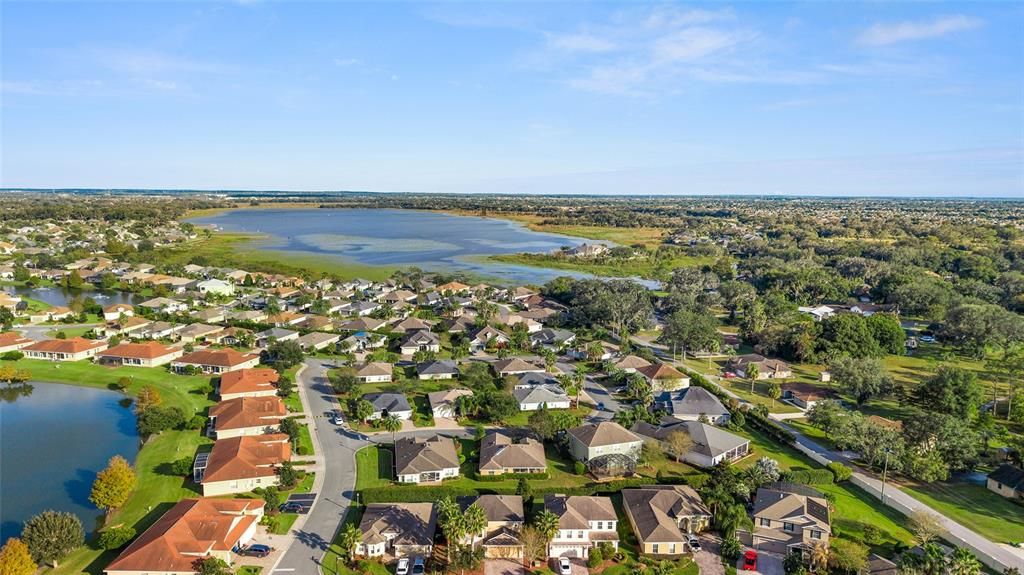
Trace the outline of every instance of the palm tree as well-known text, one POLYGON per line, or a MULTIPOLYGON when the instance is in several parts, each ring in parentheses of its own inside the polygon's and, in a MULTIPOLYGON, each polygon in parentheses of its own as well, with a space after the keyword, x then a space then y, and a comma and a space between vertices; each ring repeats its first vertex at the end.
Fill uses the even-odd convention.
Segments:
POLYGON ((751 522, 743 505, 737 503, 721 506, 714 518, 718 529, 724 538, 731 538, 740 527, 750 526, 751 522))
POLYGON ((972 552, 968 549, 964 547, 957 547, 949 557, 947 568, 949 575, 980 575, 982 571, 981 564, 972 552))
POLYGON ((545 542, 545 547, 549 546, 551 542, 557 534, 559 529, 559 518, 554 513, 544 510, 535 517, 534 524, 540 533, 544 536, 545 542))
POLYGON ((487 526, 488 521, 485 511, 478 505, 474 503, 467 508, 463 517, 466 532, 470 538, 470 545, 473 546, 478 535, 482 535, 487 526))
POLYGON ((750 381, 751 385, 750 393, 753 394, 754 393, 755 383, 759 376, 760 375, 758 366, 752 363, 747 365, 746 370, 746 374, 750 381))
POLYGON ((447 556, 446 558, 450 563, 451 549, 465 534, 466 529, 464 517, 458 504, 450 497, 450 496, 446 496, 437 502, 438 520, 447 541, 446 552, 447 556))
POLYGON ((815 542, 809 551, 809 562, 811 571, 814 572, 822 571, 827 567, 829 556, 829 549, 823 542, 815 542))
POLYGON ((340 538, 340 546, 347 562, 351 563, 354 559, 355 551, 358 544, 361 540, 361 533, 358 527, 352 523, 348 523, 342 532, 340 538))
POLYGON ((382 419, 382 425, 386 431, 392 432, 393 436, 393 443, 396 442, 396 437, 397 431, 401 430, 402 426, 402 422, 397 416, 390 414, 382 419))

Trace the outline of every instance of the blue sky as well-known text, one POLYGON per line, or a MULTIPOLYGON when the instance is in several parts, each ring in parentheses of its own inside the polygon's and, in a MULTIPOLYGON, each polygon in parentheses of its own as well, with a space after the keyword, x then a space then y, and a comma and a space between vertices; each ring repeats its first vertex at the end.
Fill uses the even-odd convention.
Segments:
POLYGON ((685 4, 595 3, 246 3, 4 2, 2 8, 2 187, 105 187, 550 193, 900 195, 929 196, 1024 196, 1024 9, 1020 3, 757 2, 685 4))

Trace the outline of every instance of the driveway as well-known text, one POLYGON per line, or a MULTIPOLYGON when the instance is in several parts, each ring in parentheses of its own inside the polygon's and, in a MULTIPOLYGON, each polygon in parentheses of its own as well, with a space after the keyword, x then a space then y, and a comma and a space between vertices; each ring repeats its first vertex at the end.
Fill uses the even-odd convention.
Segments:
POLYGON ((699 568, 700 575, 724 575, 725 569, 719 554, 720 546, 720 538, 715 535, 710 534, 700 536, 701 551, 694 553, 693 557, 699 568))
MULTIPOLYGON (((581 558, 570 558, 571 575, 588 575, 589 571, 585 563, 586 560, 581 558)), ((548 566, 555 575, 559 573, 558 559, 548 559, 548 566)))
MULTIPOLYGON (((739 573, 755 575, 785 575, 783 564, 783 557, 762 551, 758 552, 757 563, 757 571, 742 571, 743 559, 743 554, 738 561, 736 566, 739 573)), ((744 554, 749 548, 743 548, 744 554)))
POLYGON ((504 559, 486 559, 484 562, 484 575, 523 575, 525 570, 520 560, 504 559))

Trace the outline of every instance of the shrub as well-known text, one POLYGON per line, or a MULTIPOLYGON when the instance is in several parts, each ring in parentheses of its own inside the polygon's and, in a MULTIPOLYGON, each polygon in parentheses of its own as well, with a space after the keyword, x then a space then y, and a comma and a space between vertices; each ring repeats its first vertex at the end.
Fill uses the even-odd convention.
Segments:
POLYGON ((198 415, 194 415, 187 423, 187 428, 197 430, 202 429, 205 427, 207 420, 206 416, 198 415))
POLYGON ((17 361, 24 358, 24 354, 19 351, 9 351, 0 355, 0 360, 9 361, 17 361))
POLYGON ((782 480, 788 482, 809 485, 823 485, 833 483, 834 477, 833 472, 828 469, 811 469, 809 470, 788 470, 782 474, 782 480))
POLYGON ((584 475, 586 472, 586 466, 582 462, 576 461, 574 464, 574 471, 576 475, 584 475))
POLYGON ((589 551, 589 555, 587 561, 587 566, 592 569, 598 567, 604 560, 602 552, 599 548, 591 548, 589 551))
POLYGON ((310 455, 310 449, 305 445, 300 445, 296 450, 297 454, 300 455, 310 455))
POLYGON ((735 537, 730 537, 722 541, 720 549, 720 553, 723 561, 727 566, 734 564, 739 559, 742 548, 741 542, 735 537))
POLYGON ((868 524, 862 524, 863 542, 864 543, 870 546, 876 546, 881 544, 884 540, 883 534, 879 528, 872 524, 868 524))
POLYGON ((174 461, 170 465, 171 471, 174 475, 187 476, 193 473, 193 459, 190 457, 184 457, 174 461))
POLYGON ((835 483, 837 483, 849 480, 852 475, 852 469, 840 462, 832 462, 827 465, 827 469, 833 473, 835 483))
POLYGON ((726 567, 725 565, 725 574, 728 575, 737 575, 737 570, 735 566, 731 565, 727 565, 726 567))
POLYGON ((101 532, 96 540, 99 547, 106 550, 111 550, 120 548, 126 544, 135 537, 136 533, 135 529, 129 526, 111 527, 101 532))

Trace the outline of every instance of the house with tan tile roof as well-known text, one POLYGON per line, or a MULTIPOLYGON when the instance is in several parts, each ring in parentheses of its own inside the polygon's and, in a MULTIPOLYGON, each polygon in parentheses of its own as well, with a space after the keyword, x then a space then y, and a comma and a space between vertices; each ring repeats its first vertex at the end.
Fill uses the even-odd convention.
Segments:
POLYGON ((184 499, 173 506, 126 548, 104 571, 108 575, 177 575, 194 573, 193 562, 208 556, 220 558, 230 565, 233 559, 232 550, 248 544, 253 538, 264 512, 262 499, 228 499, 204 498, 200 499, 184 499))
POLYGON ((287 416, 287 410, 280 398, 276 397, 242 397, 222 401, 209 409, 209 428, 213 433, 216 440, 245 435, 258 435, 266 433, 277 433, 280 429, 280 421, 287 416))
POLYGON ((123 343, 98 353, 96 357, 96 362, 105 365, 116 365, 142 367, 155 367, 167 364, 183 355, 184 351, 181 347, 170 347, 155 341, 148 341, 143 343, 123 343))
POLYGON ((492 367, 496 374, 502 377, 509 375, 517 375, 525 373, 543 373, 546 371, 544 366, 531 363, 517 357, 503 360, 498 360, 492 363, 492 367))
POLYGON ((20 350, 29 358, 56 361, 78 361, 94 357, 100 352, 108 348, 107 341, 85 339, 81 337, 73 337, 65 339, 53 339, 39 341, 24 347, 20 350))
POLYGON ((225 373, 241 369, 254 368, 259 364, 260 354, 243 353, 230 348, 214 350, 213 349, 193 351, 171 362, 171 368, 179 372, 190 366, 194 366, 204 373, 211 374, 225 373))
POLYGON ((236 493, 245 493, 257 488, 280 485, 280 481, 277 472, 277 466, 291 458, 291 446, 287 434, 265 434, 261 435, 230 437, 216 441, 209 455, 200 480, 204 496, 215 496, 236 493))
POLYGON ((221 401, 243 397, 271 397, 277 394, 277 383, 280 377, 276 370, 269 368, 247 368, 225 373, 220 377, 218 391, 221 401))
POLYGON ((122 304, 114 304, 103 307, 103 315, 104 321, 113 321, 118 319, 122 316, 134 316, 134 307, 129 304, 122 304))

